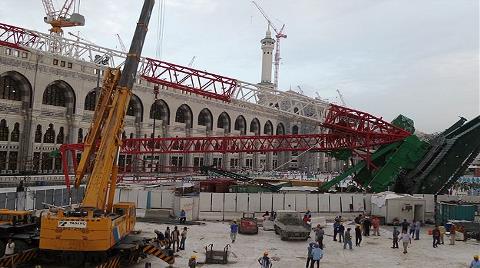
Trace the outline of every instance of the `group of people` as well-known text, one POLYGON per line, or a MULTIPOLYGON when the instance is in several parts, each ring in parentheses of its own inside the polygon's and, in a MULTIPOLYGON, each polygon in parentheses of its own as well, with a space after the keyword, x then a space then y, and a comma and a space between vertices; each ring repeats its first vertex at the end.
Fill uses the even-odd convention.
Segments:
POLYGON ((157 242, 159 243, 163 241, 166 242, 165 247, 166 249, 170 249, 174 252, 177 252, 181 250, 185 250, 185 244, 187 236, 187 232, 188 228, 186 227, 185 226, 181 232, 180 231, 176 225, 172 231, 169 226, 167 226, 165 232, 162 232, 158 230, 154 230, 154 231, 157 236, 157 242))

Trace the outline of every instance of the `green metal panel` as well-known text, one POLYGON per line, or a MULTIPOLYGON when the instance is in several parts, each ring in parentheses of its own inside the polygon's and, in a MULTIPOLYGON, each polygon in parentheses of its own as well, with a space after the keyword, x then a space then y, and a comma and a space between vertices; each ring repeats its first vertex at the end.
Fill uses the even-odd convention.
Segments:
POLYGON ((475 205, 457 204, 441 203, 439 204, 440 208, 439 210, 440 214, 440 220, 443 224, 450 220, 460 220, 473 221, 475 215, 476 207, 475 205))

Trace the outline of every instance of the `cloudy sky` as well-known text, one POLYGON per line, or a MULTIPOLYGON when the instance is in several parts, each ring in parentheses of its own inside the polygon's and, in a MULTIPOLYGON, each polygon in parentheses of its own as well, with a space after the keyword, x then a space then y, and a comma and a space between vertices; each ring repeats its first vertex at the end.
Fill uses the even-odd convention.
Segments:
MULTIPOLYGON (((347 105, 391 120, 398 114, 406 115, 415 121, 417 129, 427 132, 441 131, 462 116, 469 119, 480 114, 479 61, 479 0, 473 0, 292 0, 257 0, 277 26, 285 25, 288 38, 281 41, 282 59, 279 82, 280 90, 297 89, 299 85, 307 96, 316 96, 316 92, 329 100, 339 102, 335 89, 341 89, 347 105)), ((196 57, 194 67, 250 82, 259 82, 261 54, 259 41, 265 35, 266 21, 249 0, 165 0, 164 33, 163 42, 158 41, 159 4, 161 0, 157 0, 144 52, 144 56, 159 57, 158 48, 161 47, 161 59, 186 66, 192 57, 196 57)), ((128 47, 142 4, 141 0, 81 0, 80 13, 86 16, 86 26, 79 29, 82 36, 100 45, 119 49, 115 34, 119 33, 128 47)), ((0 18, 2 22, 46 32, 49 28, 43 21, 44 12, 41 0, 1 0, 0 18)), ((63 0, 54 0, 58 8, 63 0)))

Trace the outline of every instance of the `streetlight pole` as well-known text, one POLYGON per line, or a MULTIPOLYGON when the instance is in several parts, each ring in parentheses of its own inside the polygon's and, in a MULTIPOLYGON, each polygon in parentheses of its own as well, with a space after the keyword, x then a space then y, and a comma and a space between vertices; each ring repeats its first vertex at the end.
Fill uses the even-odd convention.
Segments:
POLYGON ((157 102, 159 91, 159 87, 158 85, 154 85, 154 104, 153 123, 152 140, 152 144, 151 165, 151 169, 154 170, 154 154, 155 144, 153 139, 155 139, 156 120, 157 110, 157 102))

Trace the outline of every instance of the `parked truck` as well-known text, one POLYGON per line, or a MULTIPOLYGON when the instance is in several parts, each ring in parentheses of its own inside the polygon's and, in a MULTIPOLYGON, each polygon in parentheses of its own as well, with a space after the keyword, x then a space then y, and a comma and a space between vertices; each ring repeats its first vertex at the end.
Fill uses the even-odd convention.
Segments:
POLYGON ((276 212, 276 217, 274 221, 274 228, 276 234, 280 235, 281 240, 307 240, 310 235, 311 227, 303 222, 301 213, 291 210, 280 210, 276 212))

